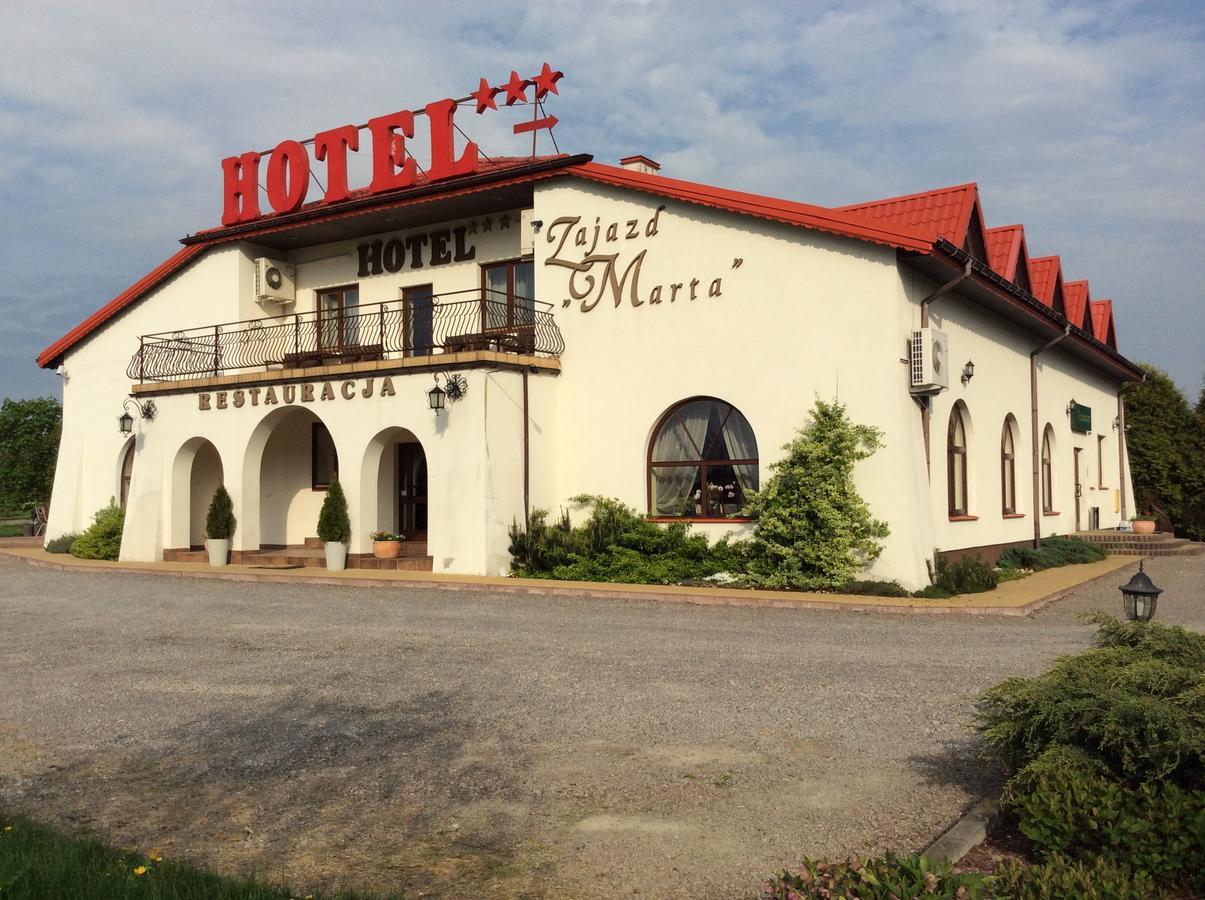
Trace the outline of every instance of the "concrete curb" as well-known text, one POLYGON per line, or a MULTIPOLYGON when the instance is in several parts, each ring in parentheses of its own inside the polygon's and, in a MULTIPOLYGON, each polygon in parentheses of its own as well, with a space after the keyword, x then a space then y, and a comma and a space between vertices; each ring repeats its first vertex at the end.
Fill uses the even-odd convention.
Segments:
MULTIPOLYGON (((259 582, 371 588, 423 588, 439 590, 659 602, 691 605, 897 613, 931 615, 1026 616, 1054 602, 1086 584, 1114 575, 1117 570, 1130 564, 1130 560, 1088 577, 1079 579, 1028 601, 990 604, 956 597, 948 601, 922 601, 888 598, 808 594, 788 592, 671 586, 562 582, 548 580, 478 576, 452 576, 404 571, 360 575, 351 570, 335 574, 310 574, 310 570, 299 570, 288 574, 249 570, 237 565, 214 570, 201 564, 169 563, 116 563, 83 561, 59 562, 43 551, 0 549, 1 553, 33 566, 64 571, 95 571, 241 582, 259 582)), ((1016 581, 1002 587, 1014 587, 1016 581)))
POLYGON ((983 799, 969 810, 966 814, 924 851, 920 854, 932 861, 956 864, 972 849, 984 841, 1000 817, 999 798, 997 794, 983 799))

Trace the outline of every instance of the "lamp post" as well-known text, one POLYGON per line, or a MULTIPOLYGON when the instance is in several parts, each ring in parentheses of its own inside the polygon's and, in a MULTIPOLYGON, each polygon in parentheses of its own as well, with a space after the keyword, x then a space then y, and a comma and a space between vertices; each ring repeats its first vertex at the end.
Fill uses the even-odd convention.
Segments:
POLYGON ((1162 589, 1157 588, 1145 573, 1142 560, 1138 570, 1128 583, 1119 588, 1123 595, 1123 602, 1126 618, 1132 621, 1148 622, 1153 618, 1156 608, 1158 596, 1162 593, 1162 589))

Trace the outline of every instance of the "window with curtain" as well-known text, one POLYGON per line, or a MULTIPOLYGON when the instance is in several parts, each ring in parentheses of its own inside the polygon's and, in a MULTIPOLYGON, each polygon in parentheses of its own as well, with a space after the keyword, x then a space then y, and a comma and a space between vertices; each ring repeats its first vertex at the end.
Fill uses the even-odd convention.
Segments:
POLYGON ((968 514, 967 485, 967 444, 963 405, 959 401, 951 412, 948 431, 947 451, 948 471, 948 510, 950 516, 963 516, 968 514))
POLYGON ((1053 504, 1052 475, 1052 444, 1053 432, 1049 423, 1044 430, 1041 452, 1041 473, 1042 507, 1044 512, 1050 513, 1054 512, 1053 504))
POLYGON ((654 433, 649 453, 648 474, 650 515, 660 518, 732 518, 737 516, 747 492, 757 490, 759 483, 759 463, 755 436, 746 418, 729 403, 713 398, 692 398, 670 409, 663 417, 654 433))
POLYGON ((1003 428, 1001 450, 1002 513, 1006 515, 1015 514, 1017 510, 1016 497, 1015 446, 1015 419, 1010 414, 1005 420, 1003 428))

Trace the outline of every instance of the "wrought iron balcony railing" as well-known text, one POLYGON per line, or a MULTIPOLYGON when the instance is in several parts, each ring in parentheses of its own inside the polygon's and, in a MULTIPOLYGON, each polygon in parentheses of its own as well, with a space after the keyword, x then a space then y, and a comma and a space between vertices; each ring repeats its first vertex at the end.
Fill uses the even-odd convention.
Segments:
POLYGON ((483 289, 422 296, 408 296, 402 300, 283 315, 144 336, 126 371, 129 378, 142 382, 207 377, 242 371, 299 368, 345 362, 389 359, 473 350, 491 350, 558 357, 564 350, 563 338, 552 316, 552 305, 483 289))

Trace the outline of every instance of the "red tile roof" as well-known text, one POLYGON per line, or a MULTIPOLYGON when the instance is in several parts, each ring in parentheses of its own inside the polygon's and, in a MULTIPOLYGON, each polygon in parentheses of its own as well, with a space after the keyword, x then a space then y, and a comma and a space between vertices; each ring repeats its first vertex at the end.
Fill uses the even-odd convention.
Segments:
POLYGON ((1116 340, 1113 320, 1112 301, 1108 299, 1090 301, 1089 308, 1093 336, 1099 341, 1112 349, 1116 350, 1116 340))
POLYGON ((1028 263, 1033 295, 1048 307, 1053 307, 1054 301, 1055 289, 1061 277, 1061 264, 1058 256, 1031 258, 1028 263))
POLYGON ((1090 296, 1088 280, 1064 281, 1064 299, 1066 311, 1066 317, 1072 324, 1091 332, 1091 326, 1087 313, 1090 296))
POLYGON ((1016 281, 1017 267, 1024 241, 1024 230, 1022 225, 1010 225, 988 229, 985 233, 985 240, 989 257, 988 263, 993 270, 1011 281, 1016 281))
POLYGON ((942 238, 959 247, 964 246, 972 216, 976 215, 982 230, 984 225, 978 199, 977 184, 973 182, 924 192, 840 207, 840 211, 854 213, 918 230, 932 241, 942 238))

